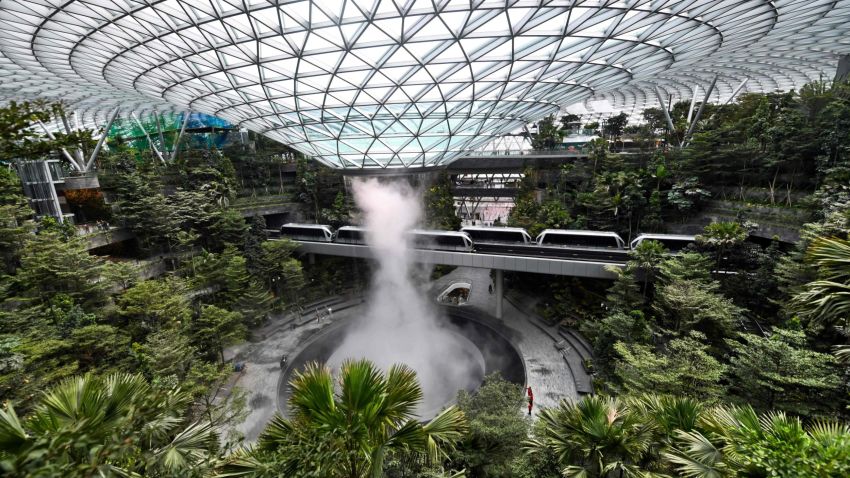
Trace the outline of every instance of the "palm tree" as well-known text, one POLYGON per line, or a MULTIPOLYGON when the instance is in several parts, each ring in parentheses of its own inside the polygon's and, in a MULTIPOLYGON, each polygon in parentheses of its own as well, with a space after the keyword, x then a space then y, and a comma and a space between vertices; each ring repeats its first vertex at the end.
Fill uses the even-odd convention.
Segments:
POLYGON ((799 418, 787 416, 784 412, 770 412, 759 415, 749 406, 727 408, 719 406, 701 420, 700 430, 676 430, 675 446, 661 455, 675 467, 680 475, 690 478, 719 478, 730 476, 846 476, 850 469, 847 458, 850 454, 850 425, 819 421, 805 428, 799 418))
POLYGON ((21 421, 9 403, 0 413, 0 451, 5 456, 0 468, 10 476, 60 476, 67 477, 100 476, 201 476, 219 440, 208 424, 185 422, 186 411, 191 403, 191 396, 177 389, 161 390, 152 388, 141 375, 117 373, 104 377, 89 375, 67 379, 46 393, 32 415, 21 421))
POLYGON ((717 222, 707 225, 704 229, 704 233, 695 237, 698 243, 709 247, 716 250, 715 268, 719 268, 725 255, 726 251, 743 243, 749 235, 748 231, 740 224, 736 222, 717 222))
POLYGON ((816 322, 829 324, 850 318, 850 241, 837 238, 820 237, 812 241, 807 250, 807 261, 818 270, 818 280, 808 283, 802 291, 793 298, 792 305, 797 311, 816 322))
POLYGON ((464 414, 455 407, 449 407, 428 423, 422 424, 414 417, 415 409, 423 397, 414 370, 404 365, 393 365, 385 374, 368 360, 346 361, 340 368, 339 386, 336 390, 330 368, 314 363, 310 364, 291 381, 292 393, 289 400, 289 418, 276 416, 261 435, 255 448, 239 453, 223 467, 219 476, 327 476, 351 478, 382 477, 384 456, 390 451, 403 451, 423 454, 432 462, 438 461, 447 447, 452 447, 466 432, 466 424, 464 414))
POLYGON ((657 241, 651 240, 646 240, 640 242, 636 248, 629 252, 629 259, 628 268, 633 270, 636 269, 642 271, 643 275, 643 296, 646 297, 648 285, 649 281, 655 274, 663 257, 667 251, 663 244, 657 241))
POLYGON ((701 418, 705 412, 705 407, 695 398, 650 394, 645 394, 627 399, 628 406, 633 412, 639 415, 644 423, 652 425, 653 437, 650 450, 645 456, 641 464, 643 469, 660 469, 666 466, 660 459, 660 453, 672 445, 676 431, 684 431, 688 432, 696 429, 701 418))
POLYGON ((576 402, 562 401, 558 407, 541 411, 539 417, 543 425, 537 437, 526 442, 526 450, 531 453, 550 451, 556 456, 565 477, 584 478, 633 477, 646 475, 639 465, 650 449, 652 437, 652 424, 645 421, 626 404, 615 399, 590 396, 576 402))

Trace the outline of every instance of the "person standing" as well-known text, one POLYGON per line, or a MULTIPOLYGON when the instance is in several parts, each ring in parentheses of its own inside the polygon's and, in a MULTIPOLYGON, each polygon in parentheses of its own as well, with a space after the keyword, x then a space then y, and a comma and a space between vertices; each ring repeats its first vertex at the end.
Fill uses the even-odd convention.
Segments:
POLYGON ((532 388, 529 386, 528 388, 527 386, 528 406, 528 415, 530 416, 532 412, 533 404, 533 400, 534 400, 532 388))

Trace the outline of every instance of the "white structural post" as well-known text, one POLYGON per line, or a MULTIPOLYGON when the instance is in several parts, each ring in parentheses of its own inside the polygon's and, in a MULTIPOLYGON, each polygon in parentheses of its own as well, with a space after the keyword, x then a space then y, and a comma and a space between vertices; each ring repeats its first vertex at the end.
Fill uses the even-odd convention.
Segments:
POLYGON ((176 159, 178 149, 188 123, 190 116, 190 111, 184 112, 184 116, 180 130, 178 135, 174 143, 171 154, 171 158, 172 160, 176 159))
MULTIPOLYGON (((76 150, 74 150, 75 164, 77 165, 77 169, 80 170, 84 167, 84 163, 85 161, 83 157, 82 144, 78 142, 78 146, 76 150)), ((68 120, 67 116, 63 109, 60 112, 60 117, 64 126, 66 133, 70 136, 73 131, 68 120)))
POLYGON ((723 105, 724 106, 730 103, 740 92, 744 87, 748 81, 749 79, 750 78, 745 78, 738 86, 733 92, 731 96, 729 97, 723 105))
POLYGON ((169 156, 165 144, 163 132, 160 123, 160 118, 161 114, 158 112, 154 112, 157 130, 160 143, 160 147, 162 154, 164 158, 169 156))
POLYGON ((675 136, 675 129, 667 107, 664 100, 664 96, 659 88, 656 84, 655 90, 662 109, 664 113, 667 124, 670 131, 671 139, 675 136))
POLYGON ((698 92, 698 84, 695 84, 693 88, 692 100, 690 106, 689 111, 687 117, 687 124, 690 125, 691 119, 692 119, 696 101, 696 99, 698 92))
POLYGON ((119 108, 116 108, 111 116, 110 116, 101 136, 87 163, 85 164, 85 168, 83 172, 89 171, 107 138, 109 130, 110 130, 119 112, 119 108))
POLYGON ((718 79, 718 75, 716 75, 707 89, 703 101, 700 106, 684 137, 682 143, 683 148, 686 146, 695 127, 698 122, 707 103, 718 79))
MULTIPOLYGON (((62 147, 61 151, 66 158, 75 169, 81 170, 82 165, 78 164, 74 158, 69 153, 66 148, 62 147)), ((37 123, 51 140, 56 140, 56 138, 43 123, 39 120, 37 120, 37 123)))
POLYGON ((156 154, 161 161, 161 162, 166 163, 162 155, 158 149, 153 142, 150 136, 134 112, 130 114, 132 118, 140 128, 145 135, 148 141, 151 148, 156 154))
POLYGON ((495 294, 496 306, 495 314, 497 318, 501 319, 503 316, 503 297, 504 293, 503 288, 503 271, 499 269, 495 269, 495 276, 494 280, 495 284, 494 290, 495 294))

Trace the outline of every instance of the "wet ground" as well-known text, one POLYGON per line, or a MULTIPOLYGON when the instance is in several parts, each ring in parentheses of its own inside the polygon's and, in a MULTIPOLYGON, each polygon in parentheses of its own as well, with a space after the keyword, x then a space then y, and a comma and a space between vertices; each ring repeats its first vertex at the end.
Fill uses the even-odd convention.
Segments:
MULTIPOLYGON (((268 326, 254 332, 252 340, 225 350, 225 359, 245 364, 245 370, 236 377, 234 384, 247 392, 250 412, 245 421, 236 428, 252 443, 278 409, 277 394, 281 373, 280 360, 283 355, 294 356, 299 351, 299 346, 324 328, 362 313, 365 306, 360 305, 344 310, 334 310, 332 318, 324 318, 319 322, 311 321, 296 328, 284 323, 286 317, 274 317, 268 326)), ((533 388, 535 399, 535 412, 541 407, 555 406, 562 398, 575 399, 577 395, 574 381, 561 353, 555 348, 553 338, 544 331, 536 319, 528 317, 506 300, 503 304, 503 318, 501 323, 515 332, 511 334, 514 344, 523 356, 525 361, 527 384, 533 388)), ((490 271, 485 269, 459 268, 437 280, 432 291, 434 297, 452 282, 461 281, 471 283, 468 305, 460 307, 472 307, 488 314, 495 314, 495 297, 489 291, 490 271)), ((487 320, 499 321, 493 317, 487 320)))

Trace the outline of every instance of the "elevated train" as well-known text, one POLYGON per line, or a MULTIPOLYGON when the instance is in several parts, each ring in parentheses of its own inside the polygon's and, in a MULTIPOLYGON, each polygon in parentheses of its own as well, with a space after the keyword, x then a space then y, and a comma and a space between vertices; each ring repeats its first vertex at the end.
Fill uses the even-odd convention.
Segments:
MULTIPOLYGON (((534 239, 523 228, 505 227, 479 227, 469 226, 457 231, 423 230, 413 230, 407 233, 413 248, 461 252, 477 252, 487 254, 528 255, 580 258, 590 260, 621 262, 627 260, 626 255, 643 241, 652 240, 660 242, 671 252, 679 252, 695 242, 695 236, 663 234, 641 234, 628 245, 617 233, 600 231, 546 229, 534 239)), ((366 245, 366 228, 355 226, 344 226, 335 231, 329 225, 289 223, 280 228, 281 235, 298 241, 319 242, 331 242, 345 244, 366 245)))

